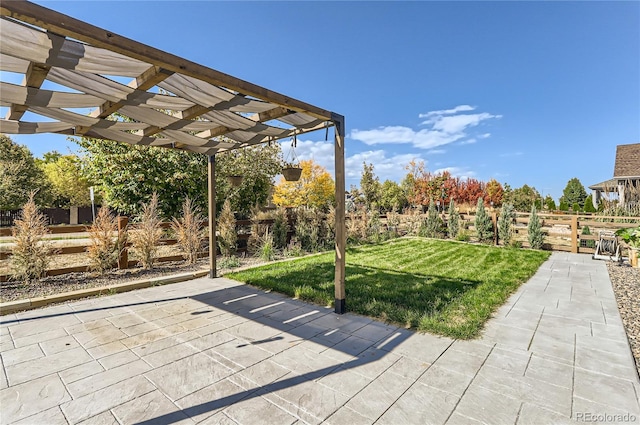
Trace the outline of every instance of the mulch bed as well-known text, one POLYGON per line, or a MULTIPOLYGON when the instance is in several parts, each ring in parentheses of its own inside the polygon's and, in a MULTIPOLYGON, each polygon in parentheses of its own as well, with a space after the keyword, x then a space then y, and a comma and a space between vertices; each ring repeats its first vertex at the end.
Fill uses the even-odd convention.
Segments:
POLYGON ((640 374, 640 268, 633 268, 627 263, 620 264, 612 262, 608 262, 607 264, 611 281, 618 305, 619 310, 625 327, 633 355, 635 359, 637 368, 640 374))
MULTIPOLYGON (((100 287, 135 281, 143 279, 149 279, 202 270, 208 270, 208 258, 203 258, 193 265, 188 265, 182 261, 160 263, 151 270, 147 270, 140 268, 135 268, 123 270, 114 270, 102 276, 98 274, 88 272, 70 273, 62 275, 46 277, 40 280, 26 284, 21 281, 0 282, 0 302, 5 302, 58 294, 71 291, 100 287)), ((263 262, 259 259, 251 257, 239 258, 240 267, 245 267, 263 262)), ((218 275, 221 276, 234 269, 218 267, 218 275)), ((220 258, 218 265, 220 266, 220 258)))

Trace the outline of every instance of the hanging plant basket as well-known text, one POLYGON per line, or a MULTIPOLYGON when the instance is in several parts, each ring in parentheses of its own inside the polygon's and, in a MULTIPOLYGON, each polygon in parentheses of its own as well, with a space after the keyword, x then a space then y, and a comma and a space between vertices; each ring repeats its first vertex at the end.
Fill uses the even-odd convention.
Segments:
POLYGON ((302 168, 296 165, 287 165, 289 166, 285 166, 282 170, 282 173, 286 181, 297 181, 301 178, 302 168))
POLYGON ((227 176, 227 179, 231 186, 236 187, 240 186, 242 182, 243 178, 243 176, 241 175, 230 175, 232 176, 227 176))
POLYGON ((295 148, 297 143, 297 139, 295 134, 294 134, 290 149, 288 153, 286 158, 284 158, 284 165, 282 171, 282 173, 286 181, 292 182, 297 181, 300 179, 302 173, 302 169, 299 164, 299 161, 295 152, 295 148))

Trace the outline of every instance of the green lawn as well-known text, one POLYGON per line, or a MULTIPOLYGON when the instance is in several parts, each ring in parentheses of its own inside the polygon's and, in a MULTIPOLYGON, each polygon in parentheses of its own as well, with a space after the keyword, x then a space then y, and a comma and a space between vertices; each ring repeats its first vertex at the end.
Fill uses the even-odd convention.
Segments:
MULTIPOLYGON (((415 329, 457 338, 466 339, 476 337, 493 311, 499 307, 518 286, 532 276, 539 267, 549 256, 550 252, 496 247, 430 239, 404 238, 381 244, 355 247, 347 249, 346 280, 347 310, 415 329)), ((332 305, 334 298, 334 252, 285 262, 275 263, 226 275, 226 277, 323 305, 332 305)))

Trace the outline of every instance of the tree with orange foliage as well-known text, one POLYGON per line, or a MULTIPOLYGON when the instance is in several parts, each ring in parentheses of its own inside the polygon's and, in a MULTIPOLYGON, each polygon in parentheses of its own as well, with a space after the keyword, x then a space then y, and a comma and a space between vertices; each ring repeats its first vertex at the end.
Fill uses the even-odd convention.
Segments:
POLYGON ((485 202, 487 202, 495 207, 498 207, 502 205, 502 200, 504 192, 502 185, 495 179, 491 179, 486 185, 485 190, 486 194, 485 198, 485 202))
POLYGON ((283 176, 274 188, 273 201, 275 205, 282 206, 290 206, 292 207, 305 206, 317 208, 325 208, 329 206, 334 202, 335 192, 335 184, 331 176, 324 167, 317 164, 312 160, 302 160, 300 164, 302 171, 300 180, 293 182, 286 181, 283 176))

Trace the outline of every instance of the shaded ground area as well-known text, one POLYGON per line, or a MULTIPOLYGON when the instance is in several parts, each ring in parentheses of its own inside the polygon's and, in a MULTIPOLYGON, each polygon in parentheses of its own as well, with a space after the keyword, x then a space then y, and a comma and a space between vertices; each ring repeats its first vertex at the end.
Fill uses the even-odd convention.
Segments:
MULTIPOLYGON (((75 273, 47 277, 35 282, 27 284, 19 281, 0 282, 0 302, 4 302, 57 294, 77 290, 101 287, 122 283, 131 282, 142 279, 148 279, 201 270, 209 270, 208 258, 203 258, 193 265, 188 265, 183 261, 158 263, 152 270, 146 270, 139 267, 123 270, 114 270, 102 276, 98 274, 89 272, 75 273)), ((239 268, 263 263, 260 259, 252 257, 243 258, 238 257, 239 268)), ((224 266, 224 262, 219 258, 218 268, 220 275, 229 272, 230 268, 224 266)))
POLYGON ((501 307, 478 340, 463 341, 412 332, 352 314, 338 316, 328 309, 260 290, 226 279, 199 279, 171 285, 75 302, 3 317, 0 321, 0 400, 3 423, 86 423, 318 424, 388 424, 411 423, 440 424, 523 424, 593 422, 589 418, 603 414, 607 422, 638 422, 640 386, 604 262, 591 261, 587 256, 554 253, 538 272, 501 307))

